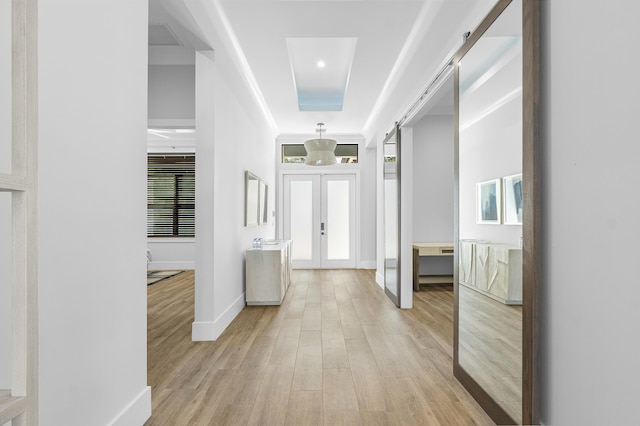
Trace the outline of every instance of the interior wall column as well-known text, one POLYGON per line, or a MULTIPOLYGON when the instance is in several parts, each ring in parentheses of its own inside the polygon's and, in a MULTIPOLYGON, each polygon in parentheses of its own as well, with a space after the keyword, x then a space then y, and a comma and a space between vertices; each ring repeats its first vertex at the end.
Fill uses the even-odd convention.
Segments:
POLYGON ((399 248, 401 288, 400 295, 400 308, 411 309, 413 302, 413 265, 412 261, 413 255, 412 251, 413 237, 413 129, 402 127, 400 133, 400 162, 401 166, 400 177, 400 244, 399 248))
POLYGON ((384 145, 383 138, 376 135, 374 138, 376 145, 376 237, 376 274, 375 276, 376 282, 383 290, 385 286, 384 279, 385 234, 384 219, 384 145))
POLYGON ((211 49, 204 51, 196 51, 196 88, 195 92, 196 110, 196 196, 195 219, 196 223, 195 240, 196 253, 195 258, 195 316, 192 328, 192 340, 197 341, 215 340, 217 336, 213 333, 215 320, 214 305, 214 210, 214 170, 215 110, 215 71, 214 53, 211 49))

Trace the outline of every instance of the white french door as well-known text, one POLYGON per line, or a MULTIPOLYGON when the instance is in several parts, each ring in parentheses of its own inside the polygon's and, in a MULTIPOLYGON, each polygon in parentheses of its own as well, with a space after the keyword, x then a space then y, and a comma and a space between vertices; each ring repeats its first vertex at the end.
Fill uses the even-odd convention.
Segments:
POLYGON ((284 212, 283 217, 283 230, 284 238, 293 240, 292 259, 293 267, 299 269, 315 269, 356 268, 355 250, 356 229, 355 220, 355 174, 302 174, 298 175, 286 174, 283 180, 284 212))

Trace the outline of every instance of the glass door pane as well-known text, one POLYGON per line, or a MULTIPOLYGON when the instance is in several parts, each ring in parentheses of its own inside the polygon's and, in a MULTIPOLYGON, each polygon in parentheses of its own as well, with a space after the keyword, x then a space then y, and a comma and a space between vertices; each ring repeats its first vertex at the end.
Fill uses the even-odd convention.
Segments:
POLYGON ((291 220, 291 239, 297 241, 292 253, 292 260, 311 260, 313 256, 313 186, 311 181, 293 181, 291 184, 291 193, 292 199, 296 201, 291 204, 290 208, 291 220))
POLYGON ((349 230, 350 226, 349 221, 350 210, 349 201, 349 181, 329 181, 327 184, 327 221, 331 226, 331 233, 326 227, 327 243, 327 259, 332 260, 344 260, 349 259, 350 255, 349 250, 350 243, 349 238, 349 230))
POLYGON ((320 207, 320 175, 285 175, 283 183, 284 187, 284 227, 283 231, 284 238, 292 240, 292 263, 294 268, 319 268, 321 264, 320 255, 320 218, 321 214, 320 207))
POLYGON ((323 197, 322 197, 324 229, 321 233, 323 258, 322 259, 322 268, 355 268, 355 175, 323 175, 322 180, 323 197))

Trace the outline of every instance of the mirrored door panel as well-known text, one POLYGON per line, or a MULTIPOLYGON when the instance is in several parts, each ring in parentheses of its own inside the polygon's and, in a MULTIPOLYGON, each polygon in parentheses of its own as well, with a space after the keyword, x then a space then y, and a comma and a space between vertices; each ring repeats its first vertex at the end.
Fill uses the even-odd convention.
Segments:
POLYGON ((533 198, 533 156, 530 133, 534 117, 530 115, 532 100, 530 66, 530 55, 533 50, 531 34, 525 34, 524 16, 530 20, 533 0, 501 1, 456 56, 455 63, 456 89, 456 239, 457 249, 455 337, 454 369, 457 376, 498 423, 534 423, 532 400, 531 346, 533 318, 525 318, 537 296, 533 295, 531 277, 527 277, 523 268, 528 262, 531 269, 532 239, 533 221, 526 221, 532 217, 533 198))
POLYGON ((400 219, 400 178, 399 145, 399 128, 395 127, 393 131, 388 134, 383 144, 384 166, 384 262, 384 273, 385 293, 399 307, 400 295, 400 261, 399 257, 400 219))
POLYGON ((522 252, 518 245, 523 232, 521 224, 506 224, 504 212, 507 205, 504 177, 522 173, 522 63, 521 2, 514 0, 459 62, 459 244, 465 251, 461 265, 467 272, 459 287, 459 363, 515 421, 521 422, 522 398, 522 252))

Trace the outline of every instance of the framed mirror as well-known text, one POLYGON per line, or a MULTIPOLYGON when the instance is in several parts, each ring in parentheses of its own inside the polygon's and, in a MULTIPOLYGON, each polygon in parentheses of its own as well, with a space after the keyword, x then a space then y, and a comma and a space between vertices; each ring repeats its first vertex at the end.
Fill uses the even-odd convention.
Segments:
POLYGON ((456 246, 454 276, 454 374, 497 424, 538 424, 538 332, 540 217, 537 142, 538 138, 539 70, 539 0, 500 0, 476 31, 471 35, 454 58, 455 92, 455 219, 454 236, 456 246))
POLYGON ((260 185, 260 179, 255 175, 249 171, 245 171, 245 226, 257 226, 259 223, 260 185))
POLYGON ((268 190, 268 186, 264 180, 260 180, 259 189, 259 207, 258 218, 260 226, 267 223, 267 210, 268 190))
POLYGON ((268 208, 268 186, 266 182, 249 171, 245 171, 245 226, 256 226, 266 224, 268 221, 267 206, 268 208))
POLYGON ((384 168, 384 248, 384 272, 385 294, 393 301, 396 306, 400 306, 400 255, 399 251, 400 231, 400 158, 399 152, 400 146, 400 128, 396 125, 392 131, 387 134, 383 142, 384 168))

